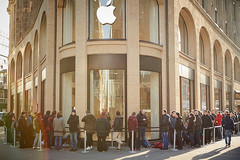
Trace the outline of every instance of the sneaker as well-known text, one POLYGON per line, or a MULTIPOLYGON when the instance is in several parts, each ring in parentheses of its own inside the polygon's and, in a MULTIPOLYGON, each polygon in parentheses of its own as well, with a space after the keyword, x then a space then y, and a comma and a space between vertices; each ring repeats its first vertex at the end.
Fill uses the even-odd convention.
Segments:
POLYGON ((36 147, 33 147, 33 149, 36 149, 36 147))
POLYGON ((92 149, 88 146, 86 149, 88 151, 92 149))
POLYGON ((162 150, 168 150, 168 148, 162 148, 162 150))
POLYGON ((70 149, 69 151, 74 151, 74 149, 70 149))
POLYGON ((117 148, 117 151, 121 151, 121 149, 119 148, 117 148))
POLYGON ((90 150, 94 149, 93 148, 93 146, 90 146, 90 150))

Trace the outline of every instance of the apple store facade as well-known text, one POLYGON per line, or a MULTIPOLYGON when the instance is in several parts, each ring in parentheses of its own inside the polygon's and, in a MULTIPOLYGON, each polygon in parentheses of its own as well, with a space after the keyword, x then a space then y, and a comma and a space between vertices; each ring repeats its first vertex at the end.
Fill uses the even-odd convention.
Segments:
MULTIPOLYGON (((124 128, 127 128, 127 119, 134 112, 138 113, 141 109, 145 109, 148 119, 148 129, 159 130, 162 109, 178 111, 182 114, 193 109, 234 109, 236 101, 235 97, 240 95, 240 82, 237 86, 240 76, 240 72, 235 70, 233 66, 239 67, 239 57, 235 56, 236 49, 234 50, 230 43, 226 43, 222 38, 216 37, 214 43, 210 42, 210 35, 216 36, 216 32, 205 17, 198 10, 195 16, 191 14, 196 10, 197 4, 187 1, 180 4, 166 4, 166 0, 58 0, 56 4, 52 1, 41 0, 32 25, 18 42, 10 42, 8 110, 13 111, 19 115, 23 109, 45 113, 48 110, 62 111, 66 123, 72 109, 76 109, 77 113, 81 119, 88 109, 96 117, 100 116, 102 112, 107 112, 113 122, 117 110, 124 118, 124 128), (204 54, 211 54, 218 55, 215 61, 209 60, 209 56, 204 54), (201 24, 192 17, 202 18, 204 24, 201 24), (221 59, 227 64, 235 64, 222 66, 221 59), (211 64, 219 61, 218 67, 211 64), (220 58, 223 54, 227 58, 220 58), (203 25, 207 27, 199 27, 203 25)), ((18 3, 23 3, 17 0, 16 5, 10 5, 10 27, 14 28, 16 23, 14 12, 14 7, 19 7, 18 3)), ((148 132, 146 136, 150 139, 160 139, 158 132, 148 132)), ((17 36, 19 30, 10 30, 10 41, 17 36)))

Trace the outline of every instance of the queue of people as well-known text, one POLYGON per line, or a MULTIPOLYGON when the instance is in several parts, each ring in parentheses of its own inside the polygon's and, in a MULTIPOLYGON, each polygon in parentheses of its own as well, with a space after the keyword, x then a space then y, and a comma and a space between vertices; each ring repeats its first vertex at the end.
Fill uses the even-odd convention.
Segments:
MULTIPOLYGON (((199 147, 204 143, 207 144, 211 142, 214 133, 209 127, 216 126, 216 134, 218 139, 222 139, 222 133, 221 126, 223 126, 226 145, 226 147, 230 147, 232 134, 236 131, 236 127, 234 127, 234 122, 240 121, 239 113, 235 112, 229 113, 228 111, 215 113, 215 110, 209 111, 205 110, 202 112, 197 110, 193 110, 189 113, 185 111, 182 118, 179 112, 172 111, 170 116, 166 110, 162 110, 162 116, 160 122, 160 131, 163 143, 162 149, 166 151, 169 147, 169 141, 172 146, 174 142, 174 134, 176 130, 176 145, 179 150, 183 149, 183 145, 189 145, 190 148, 199 147), (203 139, 203 128, 205 131, 205 139, 203 139)), ((21 114, 18 120, 16 120, 15 115, 10 112, 6 118, 6 125, 8 133, 7 139, 9 143, 13 143, 13 130, 15 129, 20 135, 20 148, 26 148, 31 147, 36 150, 42 144, 47 148, 55 147, 55 150, 60 151, 62 150, 63 138, 66 132, 66 128, 62 114, 61 112, 52 111, 54 112, 47 111, 45 115, 36 112, 32 115, 28 112, 24 110, 21 114), (43 139, 39 139, 40 133, 43 139)), ((106 143, 106 139, 109 135, 111 129, 113 129, 113 140, 117 142, 117 150, 121 150, 121 148, 124 143, 122 140, 124 118, 118 110, 111 126, 111 118, 108 113, 104 112, 97 118, 93 117, 95 116, 88 111, 81 121, 85 124, 83 129, 86 131, 87 139, 87 150, 93 150, 93 134, 97 134, 97 150, 100 152, 105 152, 109 149, 106 143)), ((146 133, 148 126, 148 118, 145 110, 141 110, 137 115, 135 111, 128 117, 127 124, 129 134, 128 141, 129 150, 133 149, 139 151, 143 145, 145 147, 146 133), (132 146, 132 141, 134 142, 134 146, 132 146)), ((79 147, 79 139, 80 135, 79 124, 79 117, 73 109, 66 123, 69 125, 70 139, 70 151, 76 152, 79 147)))

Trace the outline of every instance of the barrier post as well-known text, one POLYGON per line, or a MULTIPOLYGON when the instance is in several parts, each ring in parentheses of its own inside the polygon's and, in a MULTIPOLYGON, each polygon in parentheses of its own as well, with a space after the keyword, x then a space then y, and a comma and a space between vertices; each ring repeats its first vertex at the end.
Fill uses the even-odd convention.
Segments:
POLYGON ((205 128, 203 128, 203 148, 205 145, 205 128))
POLYGON ((134 130, 132 130, 132 140, 131 144, 132 146, 131 148, 132 150, 128 152, 132 153, 136 153, 136 151, 134 151, 134 130))
POLYGON ((39 150, 36 151, 42 151, 42 142, 41 144, 42 136, 41 130, 40 128, 39 137, 39 141, 40 147, 39 145, 39 150))
POLYGON ((174 143, 172 151, 179 151, 175 148, 176 144, 176 129, 174 129, 174 142, 172 143, 174 143))
POLYGON ((7 144, 7 128, 8 127, 4 126, 5 132, 5 139, 3 144, 7 144))
POLYGON ((214 133, 213 137, 214 135, 213 139, 213 143, 215 143, 215 126, 213 128, 214 130, 213 135, 214 133))
POLYGON ((13 145, 10 145, 11 148, 16 148, 16 130, 14 128, 14 134, 13 145))
POLYGON ((114 149, 115 147, 113 145, 113 129, 111 129, 111 146, 108 148, 114 149))
POLYGON ((238 122, 238 131, 237 135, 239 135, 240 134, 239 130, 240 126, 240 122, 238 122))
POLYGON ((83 149, 82 153, 87 153, 90 152, 86 150, 86 146, 87 138, 86 129, 84 132, 84 151, 83 149))

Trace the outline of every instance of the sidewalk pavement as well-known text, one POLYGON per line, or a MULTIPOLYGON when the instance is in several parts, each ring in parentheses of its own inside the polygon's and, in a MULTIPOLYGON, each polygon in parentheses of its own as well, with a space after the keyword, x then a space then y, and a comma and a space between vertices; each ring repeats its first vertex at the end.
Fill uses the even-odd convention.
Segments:
POLYGON ((124 148, 120 152, 115 149, 110 149, 106 152, 97 152, 95 147, 90 153, 83 154, 80 149, 76 152, 68 152, 69 148, 64 148, 64 151, 59 151, 44 149, 41 151, 34 150, 30 148, 28 149, 10 148, 10 145, 3 145, 4 136, 1 128, 0 131, 0 160, 66 160, 124 160, 128 160, 132 159, 137 160, 147 159, 154 160, 160 160, 164 159, 168 160, 172 159, 177 160, 190 160, 188 159, 197 160, 201 159, 220 160, 240 160, 240 136, 236 136, 232 137, 232 143, 231 147, 227 148, 226 149, 224 140, 219 141, 215 143, 204 146, 206 147, 196 148, 192 149, 187 147, 180 151, 172 151, 171 149, 167 150, 151 149, 143 149, 135 154, 128 153, 128 148, 124 148))

